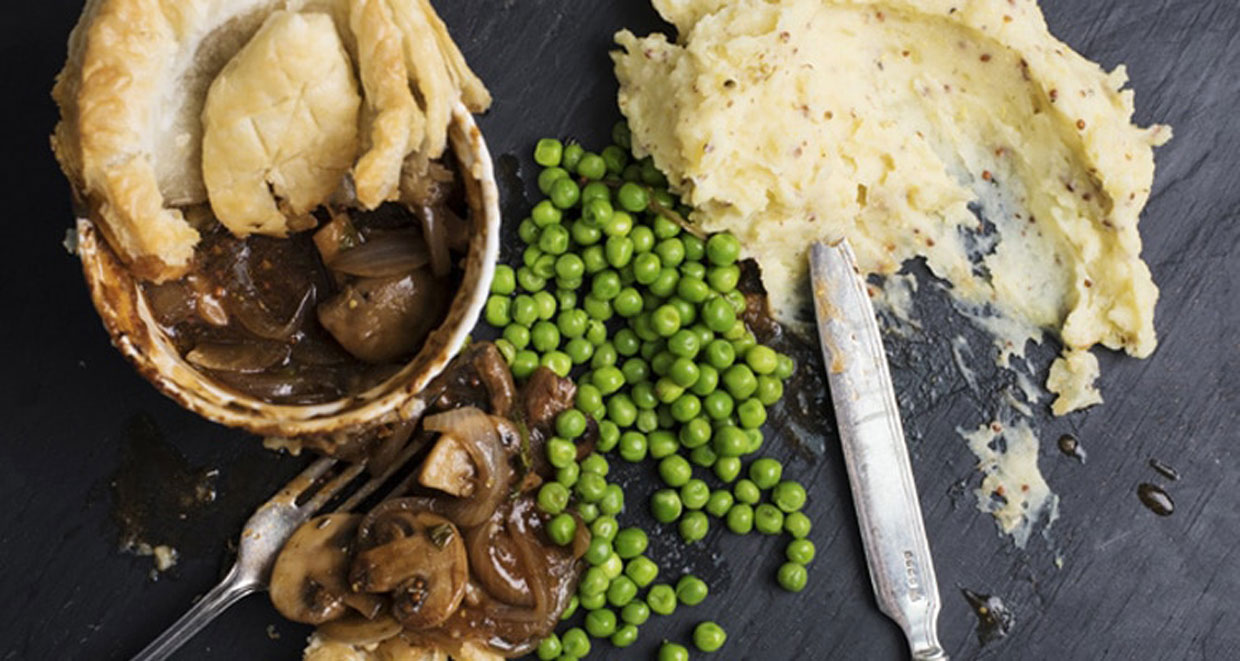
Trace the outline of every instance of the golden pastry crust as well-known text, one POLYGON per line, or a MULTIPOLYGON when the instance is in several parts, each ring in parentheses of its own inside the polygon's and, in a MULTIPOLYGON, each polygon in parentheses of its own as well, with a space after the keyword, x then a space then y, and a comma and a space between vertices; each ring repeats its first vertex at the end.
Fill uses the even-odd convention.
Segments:
POLYGON ((52 93, 63 114, 52 138, 52 147, 76 194, 101 224, 111 246, 139 277, 159 281, 180 277, 189 267, 200 235, 178 208, 209 201, 202 169, 203 128, 201 116, 208 88, 221 70, 251 38, 270 14, 281 10, 330 16, 364 93, 365 111, 351 127, 364 152, 352 169, 359 203, 368 209, 397 196, 401 165, 415 152, 434 159, 443 155, 451 108, 460 100, 473 112, 485 111, 491 98, 467 65, 428 2, 421 0, 89 0, 69 42, 69 57, 52 93))

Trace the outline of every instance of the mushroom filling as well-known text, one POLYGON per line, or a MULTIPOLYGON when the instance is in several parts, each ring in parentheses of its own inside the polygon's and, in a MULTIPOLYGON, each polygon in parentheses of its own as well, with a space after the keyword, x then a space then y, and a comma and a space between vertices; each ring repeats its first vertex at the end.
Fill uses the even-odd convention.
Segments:
POLYGON ((285 238, 256 235, 236 238, 203 207, 196 208, 203 237, 189 273, 178 281, 142 284, 156 319, 184 359, 222 385, 273 404, 317 404, 364 392, 396 374, 421 348, 429 334, 442 323, 463 275, 458 265, 468 249, 472 230, 465 196, 454 170, 432 161, 419 179, 407 178, 400 203, 386 203, 374 211, 320 208, 312 217, 315 226, 285 238))
POLYGON ((573 399, 571 385, 548 371, 517 394, 508 372, 492 368, 500 358, 492 345, 480 342, 462 354, 428 391, 435 400, 411 443, 426 442, 429 448, 420 466, 413 468, 416 490, 385 501, 363 516, 334 514, 316 518, 301 526, 281 553, 272 576, 272 601, 289 619, 319 625, 320 635, 345 644, 373 644, 398 637, 410 645, 458 653, 466 644, 506 658, 527 654, 551 631, 574 593, 589 539, 586 525, 578 525, 578 537, 567 547, 553 543, 544 529, 549 517, 536 506, 535 492, 551 472, 532 465, 527 456, 530 442, 547 431, 540 428, 573 399), (519 422, 483 411, 500 409, 519 422))

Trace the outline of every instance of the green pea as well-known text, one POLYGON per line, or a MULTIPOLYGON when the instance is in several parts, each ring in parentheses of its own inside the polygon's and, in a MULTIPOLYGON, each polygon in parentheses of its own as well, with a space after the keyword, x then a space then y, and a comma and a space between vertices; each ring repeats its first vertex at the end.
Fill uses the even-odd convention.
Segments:
POLYGON ((567 488, 573 487, 576 483, 580 474, 580 469, 578 463, 570 463, 563 467, 557 469, 556 474, 556 482, 567 488))
POLYGON ((742 479, 737 482, 733 489, 736 500, 741 503, 752 505, 756 505, 761 498, 761 494, 760 490, 755 483, 747 479, 742 479))
POLYGON ((658 661, 689 661, 690 657, 688 649, 681 645, 674 643, 664 641, 660 647, 658 654, 658 661))
POLYGON ((494 295, 489 297, 485 306, 485 318, 488 324, 497 328, 501 328, 507 325, 511 322, 510 313, 511 300, 506 296, 494 295))
MULTIPOLYGON (((524 290, 534 293, 539 293, 546 287, 546 278, 535 274, 531 268, 523 266, 517 270, 517 279, 519 284, 524 290)), ((519 323, 528 324, 519 320, 520 318, 513 316, 519 323)), ((535 315, 538 313, 535 307, 535 315)), ((518 299, 522 298, 519 295, 518 299)))
POLYGON ((512 324, 503 329, 502 337, 517 350, 525 349, 530 344, 530 331, 523 326, 512 324))
POLYGON ((704 509, 713 516, 720 518, 725 517, 734 504, 734 499, 731 493, 725 490, 715 490, 710 495, 704 509))
POLYGON ((635 213, 644 212, 649 205, 650 199, 649 193, 643 186, 633 183, 626 183, 622 185, 617 193, 617 198, 622 208, 630 212, 635 213))
POLYGON ((741 403, 737 408, 737 416, 741 426, 746 429, 755 429, 760 427, 767 421, 767 415, 766 410, 762 403, 756 398, 750 398, 741 403))
POLYGON ((729 509, 726 518, 726 523, 730 531, 736 534, 743 535, 747 534, 752 531, 754 522, 754 511, 748 503, 738 502, 729 509))
POLYGON ((584 148, 578 143, 574 142, 570 142, 564 146, 561 162, 561 166, 567 170, 571 171, 575 171, 584 153, 584 148))
POLYGON ((588 524, 596 520, 599 515, 599 513, 597 505, 593 503, 579 503, 577 507, 578 515, 582 521, 588 524))
MULTIPOLYGON (((531 219, 537 227, 542 228, 545 233, 545 228, 554 226, 558 227, 563 218, 562 211, 550 200, 542 200, 531 209, 531 219)), ((552 184, 553 190, 559 182, 568 180, 559 180, 552 184)), ((544 232, 539 232, 539 241, 544 232)), ((568 183, 574 187, 576 186, 570 180, 568 183)))
POLYGON ((719 458, 716 452, 708 445, 702 445, 692 449, 689 455, 690 462, 704 468, 709 468, 715 465, 719 458))
POLYGON ((595 446, 599 452, 608 452, 614 448, 618 443, 621 433, 615 423, 607 420, 603 420, 598 423, 599 429, 599 438, 595 446))
POLYGON ((642 311, 643 303, 643 299, 640 293, 633 287, 626 287, 619 292, 612 303, 615 313, 624 318, 631 318, 636 316, 642 311))
POLYGON ((551 138, 543 138, 538 141, 535 148, 534 155, 535 162, 542 166, 549 168, 559 166, 561 162, 563 153, 563 145, 559 140, 551 138))
MULTIPOLYGON (((703 282, 707 272, 707 268, 699 262, 695 261, 691 261, 687 254, 685 262, 681 264, 679 268, 682 278, 694 278, 703 282)), ((710 296, 709 286, 707 288, 706 295, 703 299, 703 301, 710 296)))
POLYGON ((662 266, 655 280, 648 285, 651 292, 656 296, 665 298, 671 296, 675 291, 680 277, 676 270, 669 266, 662 266))
POLYGON ((588 152, 586 152, 581 158, 577 166, 576 172, 583 177, 593 180, 600 180, 607 174, 607 165, 605 160, 599 155, 588 152))
POLYGON ((664 615, 671 615, 675 611, 677 604, 677 597, 674 589, 669 585, 661 583, 651 586, 646 596, 646 601, 651 611, 657 614, 664 615))
POLYGON ((727 266, 718 266, 708 269, 706 277, 707 282, 712 289, 721 294, 726 294, 735 290, 738 286, 740 275, 740 270, 738 266, 734 265, 727 266))
POLYGON ((623 573, 623 561, 614 552, 609 559, 599 567, 604 573, 608 580, 612 581, 623 573))
POLYGON ((739 457, 745 453, 749 445, 749 439, 743 430, 731 425, 726 425, 714 430, 712 441, 714 449, 720 456, 731 457, 739 457))
POLYGON ((740 253, 740 242, 732 234, 724 232, 713 235, 706 242, 706 255, 711 263, 718 266, 726 266, 736 262, 740 253))
POLYGON ((572 617, 576 612, 579 606, 579 599, 578 595, 573 595, 570 599, 568 606, 565 609, 560 618, 561 621, 566 621, 572 617))
POLYGON ((537 179, 539 191, 545 195, 549 195, 555 182, 559 179, 569 177, 568 171, 561 167, 553 167, 544 168, 539 174, 537 179))
POLYGON ((638 412, 637 408, 630 397, 625 393, 616 393, 607 399, 607 405, 608 417, 619 426, 623 428, 632 426, 636 419, 638 412))
POLYGON ((735 351, 730 342, 723 339, 716 339, 707 344, 705 353, 707 361, 714 367, 719 370, 725 370, 733 365, 736 356, 735 351))
POLYGON ((689 359, 693 359, 697 354, 700 349, 697 334, 690 329, 682 328, 674 333, 668 340, 667 345, 669 350, 673 355, 689 359))
MULTIPOLYGON (((730 342, 734 342, 746 338, 745 342, 749 342, 747 338, 750 334, 743 320, 738 319, 727 331, 722 332, 723 338, 730 342)), ((737 355, 743 355, 743 352, 737 352, 737 355)), ((736 345, 733 345, 734 351, 736 350, 736 345)), ((744 347, 747 351, 748 344, 744 347)))
POLYGON ((672 296, 667 300, 667 304, 675 308, 679 314, 682 327, 689 327, 696 321, 697 315, 697 308, 692 304, 678 296, 672 296))
POLYGON ((757 377, 757 385, 756 398, 763 406, 771 406, 775 404, 782 398, 784 390, 782 382, 776 377, 765 375, 761 375, 757 377))
POLYGON ((670 431, 658 430, 648 434, 648 449, 650 456, 656 459, 662 459, 676 452, 678 448, 679 444, 675 436, 670 431))
MULTIPOLYGON (((665 239, 677 236, 680 232, 680 226, 670 219, 662 215, 658 215, 654 220, 653 225, 655 236, 659 239, 665 239)), ((655 193, 652 200, 655 204, 663 205, 659 195, 655 193)))
POLYGON ((798 511, 786 514, 784 525, 784 531, 796 539, 803 539, 807 537, 811 531, 812 525, 810 519, 803 513, 798 511))
POLYGON ((772 348, 762 345, 756 345, 749 350, 745 356, 746 362, 749 366, 756 374, 767 375, 773 374, 777 368, 778 364, 778 355, 772 348))
POLYGON ((661 523, 671 523, 680 517, 683 507, 678 493, 672 489, 661 489, 652 494, 651 501, 651 512, 654 518, 661 523))
POLYGON ((687 509, 692 510, 698 510, 704 507, 709 499, 710 495, 710 489, 704 480, 694 478, 680 488, 680 495, 682 502, 687 509))
POLYGON ((559 637, 553 632, 541 641, 537 649, 537 655, 540 660, 545 661, 552 661, 558 658, 562 651, 562 645, 559 637))
POLYGON ((757 390, 757 381, 755 376, 748 366, 735 364, 723 371, 722 382, 734 399, 741 400, 747 399, 757 390))
MULTIPOLYGON (((624 376, 620 369, 610 366, 599 366, 594 371, 592 381, 594 386, 596 386, 603 395, 610 395, 618 391, 625 383, 624 376)), ((599 352, 596 352, 596 358, 604 348, 600 347, 599 352)))
POLYGON ((576 519, 568 513, 562 513, 553 517, 547 524, 547 533, 549 538, 558 545, 562 546, 566 546, 572 542, 576 534, 576 519))
POLYGON ((626 383, 641 383, 648 380, 650 373, 650 366, 641 357, 634 357, 626 359, 621 367, 621 371, 625 378, 626 383))
POLYGON ((631 389, 630 394, 636 406, 643 412, 648 412, 652 411, 658 406, 659 402, 654 389, 654 385, 648 381, 644 381, 636 384, 631 389))
POLYGON ((583 209, 593 201, 598 200, 602 200, 610 202, 611 194, 611 190, 605 183, 594 181, 586 184, 582 190, 580 202, 581 202, 583 209))
POLYGON ((807 499, 806 489, 796 481, 782 481, 774 488, 771 495, 772 502, 784 512, 788 513, 798 511, 803 507, 807 499))
POLYGON ((688 482, 692 475, 692 469, 687 460, 678 455, 671 455, 661 460, 658 468, 659 473, 665 484, 674 488, 679 488, 688 482))
POLYGON ((604 322, 610 319, 613 315, 612 307, 609 301, 603 300, 596 297, 592 294, 585 296, 583 308, 594 318, 604 322))
POLYGON ((631 138, 631 129, 626 120, 619 120, 612 126, 611 139, 616 145, 625 150, 630 150, 632 145, 631 138))
POLYGON ((575 446, 572 442, 565 439, 552 437, 546 444, 546 452, 548 461, 556 468, 561 468, 575 461, 577 451, 575 446))
POLYGON ((589 564, 595 566, 600 565, 605 562, 612 554, 612 545, 608 540, 597 536, 592 536, 586 551, 584 557, 589 564))
POLYGON ((557 319, 557 326, 562 336, 569 338, 579 338, 584 335, 588 326, 590 320, 588 314, 583 310, 575 309, 561 311, 557 319))
POLYGON ((571 237, 579 246, 592 247, 599 243, 602 239, 602 232, 600 228, 591 225, 583 220, 577 220, 572 223, 569 228, 571 237))
POLYGON ((518 235, 522 242, 528 244, 532 244, 536 242, 540 233, 539 226, 530 218, 525 218, 518 226, 518 235))
POLYGON ((574 439, 579 437, 585 432, 587 423, 586 419, 583 413, 575 409, 566 409, 557 416, 555 423, 556 433, 561 437, 568 439, 574 439))
POLYGON ((569 357, 574 365, 580 365, 585 363, 591 359, 594 349, 588 340, 580 336, 569 341, 566 345, 564 351, 569 357))
POLYGON ((681 324, 681 319, 679 311, 673 306, 669 305, 663 305, 654 311, 651 318, 652 325, 656 333, 662 337, 670 337, 680 330, 681 324))
POLYGON ((816 553, 815 547, 812 541, 805 539, 795 539, 790 542, 786 548, 786 556, 789 561, 804 565, 808 565, 814 558, 816 553))
POLYGON ((511 367, 512 372, 514 377, 518 379, 524 379, 529 377, 537 369, 539 362, 538 354, 529 350, 520 350, 515 355, 511 367))
MULTIPOLYGON (((644 555, 638 555, 630 560, 626 565, 625 574, 639 587, 644 588, 654 581, 658 574, 658 565, 644 555)), ((623 618, 628 622, 635 624, 641 624, 642 622, 632 620, 628 618, 623 618)), ((646 604, 640 604, 644 607, 646 604)))
POLYGON ((583 471, 575 487, 575 491, 577 495, 583 502, 592 503, 597 503, 603 496, 608 486, 604 478, 596 473, 583 471))
POLYGON ((711 394, 717 390, 719 379, 719 373, 715 368, 708 364, 698 364, 699 376, 691 388, 691 390, 694 394, 705 397, 711 394))
POLYGON ((637 283, 648 286, 653 284, 658 278, 662 269, 662 265, 657 255, 647 252, 639 252, 633 260, 634 276, 637 283))
POLYGON ((589 319, 587 322, 585 338, 592 346, 596 347, 604 343, 607 338, 607 329, 604 323, 595 319, 589 319))
POLYGON ((769 489, 778 484, 781 478, 783 469, 782 465, 778 460, 771 458, 760 458, 753 462, 749 468, 749 478, 761 489, 769 489))
POLYGON ((619 453, 621 457, 630 462, 635 463, 642 461, 646 457, 648 449, 646 436, 638 432, 629 431, 624 433, 621 437, 619 444, 619 453))
POLYGON ((787 562, 780 567, 777 574, 777 580, 780 586, 787 591, 796 593, 802 591, 806 587, 808 575, 805 565, 792 562, 787 562))
POLYGON ((774 375, 777 379, 785 380, 789 379, 795 371, 795 363, 792 358, 781 353, 777 358, 778 363, 774 375))
POLYGON ((709 520, 703 512, 699 511, 691 511, 685 513, 681 518, 678 525, 679 533, 686 544, 691 544, 704 538, 709 530, 709 520))
POLYGON ((604 491, 603 495, 598 504, 601 513, 607 515, 615 515, 623 511, 624 505, 624 493, 621 487, 616 484, 609 484, 604 491))
POLYGON ((673 268, 678 266, 685 260, 685 251, 683 241, 678 237, 671 237, 659 241, 654 248, 654 252, 658 254, 664 266, 673 268))
POLYGON ((784 514, 775 506, 768 503, 762 503, 756 507, 754 513, 756 529, 763 534, 772 535, 778 534, 782 531, 784 514))
MULTIPOLYGON (((549 255, 563 255, 568 249, 570 241, 570 231, 557 223, 544 228, 539 238, 538 247, 549 255)), ((539 272, 544 277, 549 277, 554 271, 555 258, 551 256, 552 273, 539 272)))
POLYGON ((593 199, 587 202, 583 202, 582 220, 591 226, 597 228, 601 231, 611 219, 614 213, 614 208, 608 199, 604 198, 600 199, 593 199))
POLYGON ((626 576, 620 575, 612 580, 607 592, 608 603, 617 608, 622 608, 631 602, 636 596, 638 588, 634 582, 626 576))
MULTIPOLYGON (((608 342, 605 342, 598 346, 591 361, 591 367, 596 371, 589 380, 593 381, 599 370, 603 368, 614 368, 618 358, 618 354, 615 349, 614 345, 608 342)), ((604 378, 610 379, 613 375, 610 371, 604 373, 604 378)))
POLYGON ((560 255, 557 259, 555 265, 555 273, 559 278, 570 279, 579 279, 583 277, 585 271, 583 259, 575 254, 569 253, 560 255))
POLYGON ((532 344, 535 350, 542 352, 552 351, 558 347, 560 342, 561 337, 560 332, 556 325, 548 321, 538 321, 531 330, 531 336, 532 344))
MULTIPOLYGON (((681 428, 679 435, 679 440, 683 446, 690 449, 702 446, 709 442, 713 433, 710 425, 708 421, 700 416, 685 423, 681 428)), ((675 414, 673 413, 673 418, 675 421, 675 414)))
POLYGON ((699 304, 705 302, 711 295, 710 289, 706 283, 700 278, 686 275, 682 275, 677 284, 677 295, 690 303, 699 304))
POLYGON ((737 320, 735 311, 724 297, 716 297, 708 300, 704 303, 701 316, 706 326, 714 332, 723 332, 731 328, 737 320))
POLYGON ((639 633, 638 626, 631 624, 625 624, 618 629, 609 639, 613 646, 619 648, 626 648, 634 644, 638 637, 639 633))
POLYGON ((568 503, 570 495, 568 490, 564 485, 557 482, 550 482, 543 485, 540 489, 537 498, 537 503, 542 510, 550 514, 559 514, 564 510, 568 503))
MULTIPOLYGON (((655 237, 652 229, 643 225, 638 225, 633 228, 628 237, 633 241, 635 253, 639 255, 648 253, 653 250, 655 242, 655 237)), ((657 260, 657 255, 653 255, 657 260)))
POLYGON ((505 264, 501 264, 496 266, 494 274, 491 282, 490 291, 493 294, 507 296, 514 293, 516 285, 515 272, 511 266, 505 264))
POLYGON ((585 631, 580 628, 574 627, 564 632, 561 638, 565 654, 579 658, 587 656, 592 648, 588 637, 585 631))
POLYGON ((700 371, 698 367, 692 360, 685 358, 676 358, 670 367, 668 374, 672 381, 683 388, 687 388, 693 386, 698 380, 700 376, 700 371))
POLYGON ((592 453, 580 462, 581 470, 584 473, 591 473, 605 478, 609 472, 609 462, 600 454, 596 453, 592 453))
POLYGON ((714 464, 713 469, 717 477, 722 481, 726 483, 730 483, 737 479, 741 471, 741 460, 737 457, 720 457, 714 464))
POLYGON ((602 246, 592 245, 581 251, 581 257, 583 264, 583 270, 584 274, 593 275, 602 271, 608 267, 605 254, 605 250, 602 246))
POLYGON ((546 279, 554 277, 554 269, 556 261, 556 255, 548 253, 540 256, 530 268, 537 276, 546 279))
POLYGON ((574 206, 580 199, 580 189, 576 182, 570 177, 560 178, 553 182, 549 195, 551 202, 559 209, 568 209, 574 206))
POLYGON ((610 637, 615 631, 617 626, 617 618, 614 612, 605 608, 600 608, 587 613, 584 623, 585 629, 591 637, 600 638, 610 637))
POLYGON ((716 390, 705 397, 703 404, 704 411, 709 418, 713 420, 723 420, 729 417, 733 411, 733 399, 728 393, 722 390, 716 390))
POLYGON ((657 380, 655 386, 655 393, 661 403, 670 404, 680 397, 684 393, 684 389, 669 378, 664 377, 657 380))
POLYGON ((731 306, 735 313, 739 315, 745 311, 748 305, 748 301, 744 294, 738 290, 734 290, 723 295, 723 297, 731 306))
POLYGON ((606 606, 606 596, 605 591, 601 593, 586 595, 579 595, 579 598, 581 607, 588 611, 596 610, 606 606))
POLYGON ((708 621, 697 624, 693 632, 693 638, 695 646, 701 651, 709 653, 717 651, 725 644, 727 636, 723 628, 713 622, 708 621))
POLYGON ((627 266, 631 261, 633 256, 632 241, 626 237, 618 236, 613 236, 608 239, 605 245, 605 253, 608 263, 613 267, 618 269, 627 266))
POLYGON ((632 232, 634 224, 633 216, 624 211, 614 210, 610 219, 603 228, 605 234, 610 237, 615 238, 627 237, 632 232))

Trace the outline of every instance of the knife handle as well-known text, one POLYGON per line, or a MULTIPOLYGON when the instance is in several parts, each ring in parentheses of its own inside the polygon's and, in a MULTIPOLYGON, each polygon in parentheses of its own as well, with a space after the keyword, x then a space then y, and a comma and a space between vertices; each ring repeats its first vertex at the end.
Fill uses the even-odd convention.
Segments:
POLYGON ((938 642, 937 627, 940 598, 910 462, 881 338, 866 287, 847 241, 833 246, 814 244, 811 257, 816 308, 843 451, 873 588, 880 609, 904 629, 914 661, 946 661, 947 657, 938 642))

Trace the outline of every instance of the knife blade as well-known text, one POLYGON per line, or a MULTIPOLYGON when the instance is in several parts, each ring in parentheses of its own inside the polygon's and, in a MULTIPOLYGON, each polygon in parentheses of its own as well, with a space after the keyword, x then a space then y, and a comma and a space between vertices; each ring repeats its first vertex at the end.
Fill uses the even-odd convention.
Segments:
POLYGON ((810 250, 810 267, 818 329, 847 469, 872 585, 880 610, 897 623, 906 634, 914 661, 947 661, 936 631, 940 597, 900 418, 881 337, 864 279, 846 240, 833 245, 815 243, 810 250))

